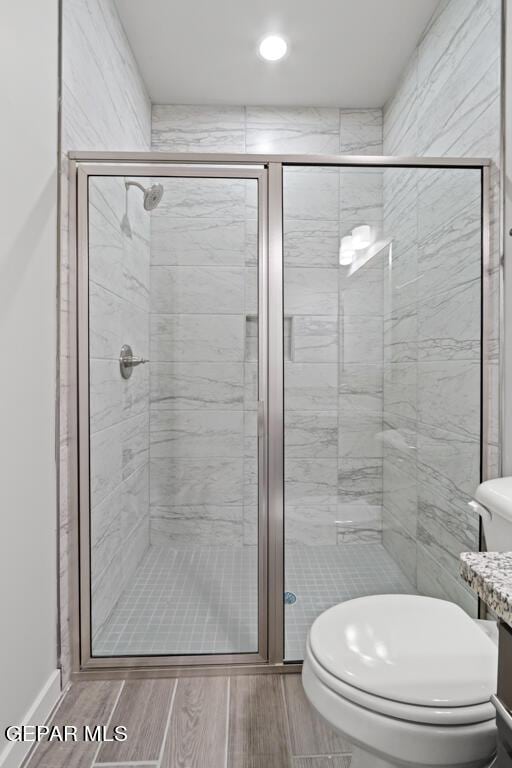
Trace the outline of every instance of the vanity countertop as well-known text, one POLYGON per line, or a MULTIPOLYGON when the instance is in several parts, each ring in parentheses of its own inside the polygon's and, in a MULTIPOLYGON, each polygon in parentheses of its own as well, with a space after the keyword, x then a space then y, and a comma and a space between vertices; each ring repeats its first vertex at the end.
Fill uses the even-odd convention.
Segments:
POLYGON ((512 552, 468 552, 460 554, 460 571, 462 577, 470 587, 486 604, 494 614, 512 627, 512 552))

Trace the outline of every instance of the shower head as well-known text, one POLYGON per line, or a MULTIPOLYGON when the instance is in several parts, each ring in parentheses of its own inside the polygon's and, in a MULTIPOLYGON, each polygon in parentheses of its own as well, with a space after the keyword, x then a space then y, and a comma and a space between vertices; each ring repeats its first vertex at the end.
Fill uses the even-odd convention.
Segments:
POLYGON ((164 190, 162 184, 154 184, 147 188, 135 181, 126 181, 124 186, 128 189, 129 186, 137 186, 143 193, 143 201, 144 209, 148 211, 154 210, 160 202, 163 196, 164 190))

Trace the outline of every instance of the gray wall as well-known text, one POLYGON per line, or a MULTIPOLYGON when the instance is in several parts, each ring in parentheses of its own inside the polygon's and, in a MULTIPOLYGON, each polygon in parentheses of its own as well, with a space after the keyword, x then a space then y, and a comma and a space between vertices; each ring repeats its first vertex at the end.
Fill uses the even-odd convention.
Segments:
MULTIPOLYGON (((70 367, 70 352, 73 343, 69 336, 69 310, 75 299, 69 295, 69 281, 67 189, 68 168, 67 155, 68 150, 145 150, 150 148, 151 120, 150 102, 112 0, 67 0, 63 3, 62 120, 61 130, 62 169, 61 182, 62 198, 61 221, 62 230, 60 262, 61 266, 61 325, 60 348, 61 419, 60 526, 61 662, 65 681, 69 673, 69 568, 77 565, 70 562, 68 539, 70 500, 75 480, 70 474, 70 450, 77 426, 68 417, 67 391, 73 379, 70 367)), ((124 206, 124 191, 120 187, 105 211, 115 218, 104 229, 104 234, 113 238, 110 254, 117 254, 125 241, 121 235, 118 215, 124 206)), ((99 473, 93 493, 98 506, 95 528, 98 532, 98 547, 102 539, 101 529, 104 522, 105 545, 114 539, 115 523, 113 529, 106 517, 100 526, 100 500, 104 501, 115 490, 106 485, 108 478, 99 473)), ((110 457, 109 442, 117 461, 116 478, 121 483, 120 473, 128 471, 129 459, 123 471, 119 456, 118 432, 123 422, 122 418, 116 425, 111 424, 103 430, 106 452, 110 457)), ((102 418, 108 417, 98 402, 95 428, 101 430, 102 418)), ((108 590, 116 586, 105 577, 103 605, 109 605, 108 590)), ((107 376, 102 385, 106 393, 113 385, 115 380, 107 376)), ((112 358, 120 338, 116 338, 107 356, 112 358)), ((130 280, 126 279, 120 292, 125 296, 130 280)), ((92 459, 99 466, 99 453, 93 449, 92 459)), ((103 281, 103 288, 114 287, 109 278, 103 281)), ((118 301, 111 289, 109 300, 118 301)), ((137 191, 133 191, 130 204, 134 203, 137 191)), ((92 364, 96 374, 101 365, 92 364)), ((95 439, 99 448, 100 431, 95 439)), ((109 332, 106 324, 101 333, 109 332)), ((118 377, 112 367, 112 375, 118 377)))
MULTIPOLYGON (((423 593, 455 600, 473 614, 477 605, 458 577, 458 555, 461 550, 478 549, 478 522, 465 505, 479 481, 479 371, 480 349, 479 194, 474 172, 428 171, 421 173, 386 171, 384 175, 384 223, 394 237, 394 268, 386 299, 385 372, 384 406, 387 428, 403 438, 398 449, 387 445, 384 456, 384 543, 423 593)), ((492 274, 494 310, 498 310, 497 184, 499 155, 500 7, 498 0, 443 0, 407 67, 396 93, 384 110, 384 154, 490 157, 493 161, 493 237, 492 274)), ((491 364, 493 456, 497 459, 497 343, 493 343, 491 364)), ((493 323, 495 341, 499 330, 495 313, 493 323)), ((499 471, 496 460, 490 472, 499 471)))

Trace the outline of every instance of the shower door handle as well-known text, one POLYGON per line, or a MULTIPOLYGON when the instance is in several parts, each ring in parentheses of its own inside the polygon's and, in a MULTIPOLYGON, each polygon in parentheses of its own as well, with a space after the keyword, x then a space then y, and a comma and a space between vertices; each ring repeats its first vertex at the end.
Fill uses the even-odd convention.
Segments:
POLYGON ((265 435, 265 402, 261 400, 258 400, 257 407, 257 435, 259 439, 265 435))

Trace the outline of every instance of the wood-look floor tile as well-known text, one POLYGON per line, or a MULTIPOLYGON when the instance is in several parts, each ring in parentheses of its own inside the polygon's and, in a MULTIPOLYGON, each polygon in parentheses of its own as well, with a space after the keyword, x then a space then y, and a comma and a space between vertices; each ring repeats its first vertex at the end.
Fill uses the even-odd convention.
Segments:
POLYGON ((122 683, 117 681, 95 681, 83 683, 74 683, 64 698, 51 721, 52 724, 62 726, 66 725, 75 726, 78 730, 78 742, 43 742, 38 745, 28 764, 27 768, 89 768, 100 745, 96 742, 86 742, 82 740, 82 732, 83 726, 107 725, 121 687, 122 683))
POLYGON ((286 716, 280 676, 267 674, 255 676, 240 676, 231 678, 228 753, 228 768, 259 768, 266 765, 270 768, 288 768, 290 761, 286 716))
POLYGON ((161 768, 224 768, 226 760, 228 690, 229 677, 214 677, 202 678, 179 678, 177 685, 171 717, 170 726, 164 750, 161 768))
POLYGON ((350 756, 335 755, 330 757, 326 756, 305 757, 307 758, 297 757, 293 758, 292 768, 350 768, 350 764, 351 760, 350 756))
POLYGON ((305 696, 300 675, 290 674, 282 676, 284 688, 286 705, 290 730, 291 749, 292 755, 302 756, 315 755, 330 755, 342 753, 347 753, 351 751, 350 744, 325 723, 316 713, 305 696))
POLYGON ((134 680, 126 682, 112 717, 111 726, 125 726, 127 730, 127 741, 105 743, 101 748, 96 762, 155 762, 159 760, 173 695, 177 680, 161 679, 159 680, 134 680))

